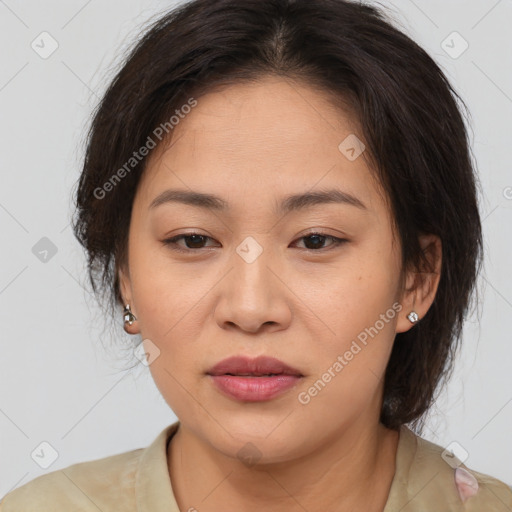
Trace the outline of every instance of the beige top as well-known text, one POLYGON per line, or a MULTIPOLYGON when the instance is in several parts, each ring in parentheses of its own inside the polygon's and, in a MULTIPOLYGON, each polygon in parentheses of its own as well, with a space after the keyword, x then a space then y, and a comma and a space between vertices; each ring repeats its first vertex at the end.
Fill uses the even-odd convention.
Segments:
MULTIPOLYGON (((96 460, 79 463, 38 477, 6 495, 0 503, 0 512, 180 512, 173 493, 167 465, 167 444, 179 426, 177 422, 165 428, 147 448, 142 448, 96 460)), ((443 448, 419 437, 406 427, 402 425, 396 457, 396 470, 384 512, 512 512, 512 490, 497 479, 469 470, 463 465, 456 469, 442 458, 443 448)))

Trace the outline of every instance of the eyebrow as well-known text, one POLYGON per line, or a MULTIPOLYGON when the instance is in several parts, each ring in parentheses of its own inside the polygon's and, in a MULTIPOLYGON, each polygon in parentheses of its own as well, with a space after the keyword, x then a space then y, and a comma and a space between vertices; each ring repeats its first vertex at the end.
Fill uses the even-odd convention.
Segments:
MULTIPOLYGON (((275 204, 274 211, 277 215, 285 214, 290 212, 303 210, 316 205, 333 203, 338 204, 344 204, 354 206, 363 210, 368 210, 362 201, 350 193, 337 189, 324 190, 295 194, 287 196, 279 203, 275 204)), ((214 211, 224 212, 229 210, 229 203, 220 197, 215 195, 191 191, 174 189, 168 189, 157 196, 150 204, 149 209, 151 210, 161 205, 168 203, 179 203, 214 211)))

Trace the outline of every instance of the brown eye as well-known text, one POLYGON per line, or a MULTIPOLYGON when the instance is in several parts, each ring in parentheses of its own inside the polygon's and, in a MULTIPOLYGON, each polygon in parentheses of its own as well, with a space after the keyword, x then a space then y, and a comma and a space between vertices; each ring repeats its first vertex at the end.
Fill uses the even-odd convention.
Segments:
POLYGON ((348 240, 320 233, 312 233, 300 238, 299 240, 308 240, 304 249, 317 252, 322 249, 329 250, 340 245, 348 240), (331 240, 333 242, 326 248, 322 246, 327 240, 331 240))
MULTIPOLYGON (((165 246, 169 246, 173 250, 184 252, 188 252, 201 249, 206 248, 205 243, 209 240, 213 240, 212 238, 205 235, 192 233, 188 234, 183 234, 167 239, 162 242, 165 246), (185 240, 185 246, 177 243, 182 240, 185 240)), ((315 252, 326 251, 334 248, 348 241, 348 240, 321 233, 311 233, 298 239, 307 241, 305 244, 305 250, 315 252), (328 241, 332 241, 326 248, 324 245, 328 241)))
POLYGON ((191 233, 189 234, 184 234, 178 235, 172 238, 164 240, 162 243, 167 246, 169 246, 174 250, 188 252, 186 251, 197 249, 202 249, 207 240, 212 240, 211 238, 205 235, 191 233), (182 246, 184 245, 180 245, 176 242, 183 239, 185 242, 185 247, 182 246))

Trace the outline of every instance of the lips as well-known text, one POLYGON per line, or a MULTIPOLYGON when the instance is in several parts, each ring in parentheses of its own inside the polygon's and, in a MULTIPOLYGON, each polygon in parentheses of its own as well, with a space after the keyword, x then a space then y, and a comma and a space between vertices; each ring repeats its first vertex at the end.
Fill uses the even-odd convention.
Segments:
POLYGON ((290 375, 299 377, 303 376, 300 371, 292 367, 277 359, 270 357, 262 356, 252 359, 241 356, 233 356, 218 363, 209 370, 206 374, 214 376, 227 375, 251 377, 256 377, 280 375, 290 375))
POLYGON ((216 389, 231 399, 244 402, 261 402, 270 400, 282 394, 296 386, 303 376, 300 371, 274 358, 262 356, 254 359, 238 356, 223 360, 210 369, 207 373, 216 389))

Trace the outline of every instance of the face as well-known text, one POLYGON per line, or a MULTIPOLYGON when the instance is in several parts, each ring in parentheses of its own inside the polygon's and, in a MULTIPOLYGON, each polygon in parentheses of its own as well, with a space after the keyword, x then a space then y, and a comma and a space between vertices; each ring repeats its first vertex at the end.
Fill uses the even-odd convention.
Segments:
MULTIPOLYGON (((256 83, 230 86, 197 99, 197 106, 174 127, 172 144, 154 149, 135 196, 129 234, 128 265, 121 273, 121 291, 137 318, 136 332, 140 332, 151 361, 150 370, 160 392, 180 420, 184 428, 215 449, 233 458, 248 441, 257 446, 263 461, 282 461, 311 452, 343 431, 378 423, 384 373, 396 332, 409 328, 399 282, 401 266, 399 244, 394 237, 390 212, 362 154, 356 158, 358 148, 350 137, 361 134, 353 119, 316 90, 276 78, 266 78, 256 83), (231 356, 275 358, 296 371, 294 376, 227 376, 237 368, 219 369, 220 376, 211 376, 213 366, 231 356), (199 202, 191 193, 212 195, 219 199, 199 202), (182 196, 167 194, 167 202, 161 194, 170 190, 182 192, 182 196), (306 194, 305 199, 288 200, 306 194)), ((260 373, 273 373, 265 365, 260 373)))

